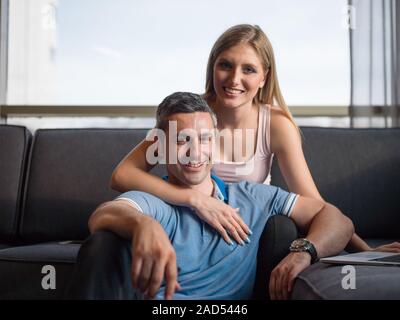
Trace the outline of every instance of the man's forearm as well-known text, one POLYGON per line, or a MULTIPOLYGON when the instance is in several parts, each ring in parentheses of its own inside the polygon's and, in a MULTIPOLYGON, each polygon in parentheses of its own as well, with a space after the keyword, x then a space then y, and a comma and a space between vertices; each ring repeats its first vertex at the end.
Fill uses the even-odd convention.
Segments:
POLYGON ((318 214, 314 217, 308 231, 307 237, 314 245, 317 251, 319 258, 336 254, 344 249, 354 233, 354 227, 350 219, 346 217, 335 207, 329 204, 325 204, 318 214))
POLYGON ((135 228, 138 224, 145 216, 126 204, 121 201, 111 201, 106 203, 105 203, 96 209, 91 216, 89 220, 89 229, 91 233, 104 229, 112 231, 122 237, 126 239, 131 239, 135 228))

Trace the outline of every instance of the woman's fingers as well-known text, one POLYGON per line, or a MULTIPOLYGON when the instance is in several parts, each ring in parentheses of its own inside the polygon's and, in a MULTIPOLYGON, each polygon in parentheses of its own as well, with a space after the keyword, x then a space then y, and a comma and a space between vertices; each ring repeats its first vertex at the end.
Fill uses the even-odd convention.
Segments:
POLYGON ((229 221, 236 231, 239 237, 240 237, 240 241, 244 241, 248 243, 250 243, 250 240, 247 235, 239 224, 235 219, 235 217, 232 217, 230 221, 229 221))
POLYGON ((236 229, 231 223, 227 222, 226 221, 224 226, 227 231, 231 237, 233 237, 238 244, 243 245, 244 243, 244 242, 239 235, 236 229))
POLYGON ((222 226, 227 232, 238 244, 243 245, 245 242, 250 243, 250 239, 248 237, 246 230, 250 230, 249 229, 240 216, 235 212, 230 211, 225 211, 225 215, 219 215, 218 218, 219 222, 222 226))
POLYGON ((400 252, 400 248, 388 247, 385 248, 380 251, 392 253, 398 253, 400 252))
POLYGON ((252 233, 250 229, 239 215, 238 213, 237 213, 232 216, 232 217, 237 225, 238 225, 237 229, 241 235, 242 239, 246 241, 249 240, 248 238, 252 233))
POLYGON ((248 235, 251 235, 252 233, 252 232, 245 222, 243 220, 239 214, 240 208, 236 208, 234 213, 233 216, 236 221, 240 226, 244 232, 248 235))
POLYGON ((213 226, 221 235, 226 242, 227 242, 227 244, 231 245, 233 244, 231 239, 228 234, 226 230, 221 224, 216 224, 218 225, 213 226))
POLYGON ((400 251, 400 243, 396 242, 389 244, 380 246, 374 249, 373 250, 373 251, 380 252, 388 252, 399 253, 400 251))
POLYGON ((216 199, 212 198, 207 202, 196 208, 196 212, 200 218, 206 222, 220 233, 224 240, 229 244, 231 244, 231 238, 235 240, 239 245, 244 245, 244 242, 250 243, 249 235, 253 234, 252 232, 243 220, 238 213, 239 208, 234 209, 228 205, 216 199))

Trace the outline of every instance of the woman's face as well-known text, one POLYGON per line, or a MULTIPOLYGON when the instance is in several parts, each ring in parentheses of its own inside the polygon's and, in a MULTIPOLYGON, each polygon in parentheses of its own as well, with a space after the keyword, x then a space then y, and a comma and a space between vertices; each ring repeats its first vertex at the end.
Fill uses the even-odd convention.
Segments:
POLYGON ((238 44, 224 51, 218 56, 214 65, 214 89, 216 93, 216 105, 219 106, 232 108, 252 104, 253 99, 257 93, 259 88, 263 86, 265 82, 265 73, 261 61, 256 52, 249 44, 238 44))

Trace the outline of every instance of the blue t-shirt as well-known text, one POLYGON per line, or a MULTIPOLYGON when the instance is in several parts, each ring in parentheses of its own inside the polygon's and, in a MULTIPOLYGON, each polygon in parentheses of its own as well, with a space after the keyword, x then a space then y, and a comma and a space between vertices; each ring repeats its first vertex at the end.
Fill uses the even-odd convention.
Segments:
MULTIPOLYGON (((239 214, 253 232, 249 237, 251 241, 242 246, 233 241, 233 245, 227 244, 220 234, 205 222, 199 218, 193 210, 187 207, 171 205, 150 194, 137 191, 131 191, 121 194, 117 199, 126 199, 141 212, 153 218, 159 222, 167 233, 176 252, 178 272, 178 280, 182 289, 174 293, 173 299, 249 299, 252 294, 255 279, 258 247, 262 232, 269 217, 280 214, 289 216, 298 196, 273 186, 253 183, 245 181, 232 184, 226 184, 217 177, 213 176, 216 197, 224 201, 234 208, 240 208, 239 214)), ((164 299, 165 281, 156 296, 157 299, 164 299)))

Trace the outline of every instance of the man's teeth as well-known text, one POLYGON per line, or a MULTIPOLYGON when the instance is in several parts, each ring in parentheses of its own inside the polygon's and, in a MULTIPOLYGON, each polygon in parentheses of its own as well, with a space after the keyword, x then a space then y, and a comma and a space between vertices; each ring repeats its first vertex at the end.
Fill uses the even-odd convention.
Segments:
POLYGON ((226 92, 234 94, 239 93, 245 92, 244 91, 239 89, 229 88, 226 87, 224 88, 226 92))
POLYGON ((186 166, 193 167, 200 167, 203 163, 204 162, 198 163, 200 162, 188 162, 190 163, 186 164, 186 166))

